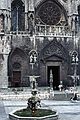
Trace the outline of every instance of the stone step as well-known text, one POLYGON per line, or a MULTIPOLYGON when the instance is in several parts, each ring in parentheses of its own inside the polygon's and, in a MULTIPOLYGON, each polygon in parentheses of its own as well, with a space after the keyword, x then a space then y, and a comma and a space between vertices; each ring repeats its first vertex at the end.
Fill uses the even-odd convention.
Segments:
MULTIPOLYGON (((42 93, 37 94, 37 96, 41 99, 50 99, 60 101, 65 101, 70 100, 71 97, 73 97, 73 93, 66 94, 64 93, 59 93, 55 94, 57 93, 51 94, 50 94, 46 92, 42 93)), ((29 99, 32 95, 29 93, 30 94, 26 93, 27 94, 22 93, 24 94, 7 94, 7 95, 5 94, 1 94, 0 96, 0 100, 28 100, 28 97, 29 99)))

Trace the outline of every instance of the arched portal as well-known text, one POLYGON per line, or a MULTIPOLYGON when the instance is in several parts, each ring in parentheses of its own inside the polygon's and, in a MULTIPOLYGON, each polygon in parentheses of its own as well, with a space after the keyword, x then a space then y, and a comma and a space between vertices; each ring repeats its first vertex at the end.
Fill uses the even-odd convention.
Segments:
POLYGON ((18 48, 17 48, 12 51, 11 52, 9 55, 8 60, 8 77, 9 87, 17 87, 28 86, 29 85, 28 74, 29 70, 27 57, 24 51, 18 48))
POLYGON ((50 72, 52 72, 53 79, 52 83, 53 85, 53 89, 57 90, 60 88, 58 87, 62 80, 64 83, 64 81, 67 77, 68 73, 69 61, 69 57, 70 59, 68 51, 55 39, 52 41, 48 44, 42 49, 39 58, 40 56, 40 71, 41 77, 40 75, 41 79, 41 83, 39 84, 43 84, 45 87, 45 85, 50 86, 50 72))

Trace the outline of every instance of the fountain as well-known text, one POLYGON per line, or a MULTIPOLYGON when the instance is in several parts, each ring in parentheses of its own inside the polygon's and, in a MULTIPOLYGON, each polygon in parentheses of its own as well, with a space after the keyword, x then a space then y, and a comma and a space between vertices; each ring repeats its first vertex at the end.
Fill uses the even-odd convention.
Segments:
MULTIPOLYGON (((44 120, 42 119, 47 120, 57 120, 58 118, 58 114, 54 109, 54 111, 50 109, 47 109, 43 108, 45 107, 41 108, 40 99, 41 98, 37 97, 38 94, 37 85, 36 79, 40 76, 31 75, 33 76, 29 76, 31 88, 32 89, 31 92, 32 96, 28 99, 27 107, 13 111, 14 112, 9 113, 9 119, 12 120, 44 120)), ((33 68, 33 63, 32 65, 32 70, 33 68)))
POLYGON ((28 99, 28 103, 26 104, 28 104, 26 108, 25 106, 25 108, 16 110, 10 113, 9 114, 9 119, 12 120, 44 120, 42 119, 47 120, 57 120, 58 118, 58 113, 57 112, 50 109, 38 108, 41 107, 40 100, 41 99, 37 97, 36 81, 36 76, 32 76, 34 77, 29 77, 31 78, 32 90, 31 92, 32 96, 28 99))

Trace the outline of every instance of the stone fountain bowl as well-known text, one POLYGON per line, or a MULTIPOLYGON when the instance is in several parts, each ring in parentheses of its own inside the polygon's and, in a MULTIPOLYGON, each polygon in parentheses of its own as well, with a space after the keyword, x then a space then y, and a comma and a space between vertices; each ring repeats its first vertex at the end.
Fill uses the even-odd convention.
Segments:
MULTIPOLYGON (((9 114, 9 119, 12 120, 44 120, 42 119, 47 120, 57 120, 58 118, 58 114, 55 110, 51 110, 56 113, 54 114, 48 115, 41 117, 23 117, 16 115, 15 116, 15 112, 25 109, 27 108, 23 108, 21 109, 20 109, 13 111, 10 113, 9 114)), ((43 110, 45 110, 44 108, 43 110)), ((47 110, 49 110, 48 108, 47 110)))

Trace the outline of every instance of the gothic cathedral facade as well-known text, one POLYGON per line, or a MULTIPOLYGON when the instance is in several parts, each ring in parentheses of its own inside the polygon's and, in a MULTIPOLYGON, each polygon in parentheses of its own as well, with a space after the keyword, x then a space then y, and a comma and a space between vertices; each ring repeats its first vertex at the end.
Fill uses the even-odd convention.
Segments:
POLYGON ((53 89, 57 90, 60 83, 62 83, 64 87, 65 86, 73 86, 74 84, 79 85, 80 83, 79 77, 80 75, 80 35, 80 1, 78 0, 1 0, 0 3, 0 88, 17 87, 29 87, 30 85, 30 76, 38 76, 37 81, 39 86, 45 86, 49 87, 50 85, 51 80, 50 76, 52 73, 52 79, 53 89))

